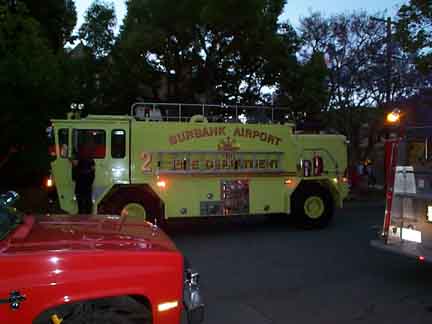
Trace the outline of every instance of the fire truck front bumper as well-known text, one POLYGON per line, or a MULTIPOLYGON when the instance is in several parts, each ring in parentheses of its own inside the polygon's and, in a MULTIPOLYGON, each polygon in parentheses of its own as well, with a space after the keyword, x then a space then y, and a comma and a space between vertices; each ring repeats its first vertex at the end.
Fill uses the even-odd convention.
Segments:
POLYGON ((432 249, 428 248, 425 248, 422 244, 418 243, 405 241, 401 242, 386 243, 381 239, 380 239, 370 241, 370 245, 375 248, 388 252, 401 255, 419 260, 425 262, 432 263, 432 249))

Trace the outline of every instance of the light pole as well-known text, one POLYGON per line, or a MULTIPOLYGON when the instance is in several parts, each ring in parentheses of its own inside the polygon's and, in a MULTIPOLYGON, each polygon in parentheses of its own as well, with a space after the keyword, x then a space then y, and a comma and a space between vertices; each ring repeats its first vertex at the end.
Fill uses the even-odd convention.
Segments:
POLYGON ((392 25, 397 24, 393 22, 391 17, 384 19, 374 17, 370 17, 372 21, 381 22, 386 24, 386 83, 386 95, 385 100, 386 104, 391 103, 392 83, 392 71, 393 63, 392 65, 393 53, 393 42, 392 25))
POLYGON ((391 100, 391 95, 392 85, 391 81, 392 77, 392 44, 392 21, 391 17, 388 17, 386 21, 387 39, 386 53, 387 65, 386 63, 387 68, 386 87, 386 103, 389 103, 391 100))
POLYGON ((399 142, 401 135, 402 137, 403 130, 401 122, 402 114, 401 110, 398 107, 389 112, 386 116, 384 124, 385 124, 388 132, 391 130, 396 131, 397 136, 396 140, 395 138, 385 140, 384 153, 384 189, 387 194, 387 189, 390 184, 388 183, 389 179, 390 179, 390 182, 393 181, 390 177, 391 172, 393 167, 392 162, 395 157, 394 155, 394 151, 398 142, 399 142))

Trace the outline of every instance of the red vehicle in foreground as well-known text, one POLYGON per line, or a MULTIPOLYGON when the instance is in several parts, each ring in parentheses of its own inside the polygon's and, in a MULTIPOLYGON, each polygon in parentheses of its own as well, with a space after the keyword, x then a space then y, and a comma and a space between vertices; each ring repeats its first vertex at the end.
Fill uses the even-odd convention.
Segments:
POLYGON ((123 324, 142 323, 167 324, 180 323, 182 309, 186 311, 189 323, 202 323, 204 308, 200 294, 198 279, 198 274, 189 269, 182 255, 168 237, 157 227, 149 223, 132 224, 124 223, 120 216, 105 215, 71 216, 45 216, 39 217, 22 214, 11 206, 19 198, 15 192, 0 195, 0 323, 9 324, 76 324, 80 323, 93 324, 123 324))

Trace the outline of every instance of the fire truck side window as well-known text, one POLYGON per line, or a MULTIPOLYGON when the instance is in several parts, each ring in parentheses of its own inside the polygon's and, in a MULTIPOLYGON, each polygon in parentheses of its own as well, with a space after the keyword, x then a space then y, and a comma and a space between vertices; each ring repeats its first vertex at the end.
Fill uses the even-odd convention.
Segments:
POLYGON ((83 155, 89 158, 96 159, 101 159, 105 158, 106 152, 106 134, 104 130, 93 130, 88 129, 84 130, 74 130, 74 154, 77 154, 78 156, 83 155))
POLYGON ((111 154, 112 158, 119 159, 121 159, 125 157, 126 153, 126 139, 125 135, 126 135, 124 130, 113 130, 111 136, 111 154))
POLYGON ((69 130, 67 129, 60 129, 58 133, 59 145, 60 153, 60 157, 63 158, 68 158, 69 154, 69 130))

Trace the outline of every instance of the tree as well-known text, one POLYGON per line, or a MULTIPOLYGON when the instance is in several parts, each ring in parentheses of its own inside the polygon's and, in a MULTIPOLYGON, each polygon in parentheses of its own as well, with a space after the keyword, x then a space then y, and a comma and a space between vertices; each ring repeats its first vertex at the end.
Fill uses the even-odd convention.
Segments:
POLYGON ((86 20, 79 30, 79 37, 91 50, 92 55, 96 58, 106 57, 110 52, 114 43, 115 39, 114 29, 116 25, 116 17, 113 3, 109 4, 99 0, 95 0, 87 10, 84 19, 86 20))
MULTIPOLYGON (((413 66, 409 61, 409 57, 398 48, 394 42, 389 45, 386 25, 378 19, 374 19, 365 13, 360 13, 337 15, 326 18, 317 12, 305 18, 301 21, 300 35, 305 43, 301 52, 302 57, 307 58, 317 52, 325 53, 326 60, 329 73, 328 81, 329 99, 326 110, 335 113, 328 114, 330 125, 350 138, 352 148, 358 148, 360 143, 360 129, 363 123, 369 123, 372 134, 370 138, 376 138, 375 133, 379 131, 382 116, 364 109, 374 110, 386 102, 386 93, 389 92, 391 101, 412 92, 414 79, 413 74, 413 66), (392 61, 388 62, 386 54, 388 49, 391 45, 392 61), (370 116, 375 116, 376 120, 369 120, 370 116)), ((358 160, 358 150, 353 151, 352 158, 358 160)))
MULTIPOLYGON (((112 73, 113 65, 112 51, 115 40, 114 29, 116 25, 116 18, 113 4, 97 0, 93 2, 86 12, 83 25, 79 28, 78 37, 81 41, 78 45, 68 51, 64 58, 64 69, 68 76, 65 80, 65 86, 68 90, 69 98, 69 106, 73 103, 83 104, 85 108, 85 113, 94 112, 92 113, 106 112, 107 98, 111 99, 109 94, 113 77, 112 73)), ((113 97, 119 94, 114 92, 113 97)))
POLYGON ((21 167, 25 166, 19 174, 24 175, 26 171, 36 168, 42 168, 44 161, 42 156, 46 156, 46 151, 43 146, 45 142, 45 130, 50 109, 54 110, 58 105, 59 95, 58 84, 61 78, 59 68, 58 60, 51 49, 38 22, 29 15, 25 5, 19 2, 13 11, 3 0, 0 3, 0 88, 2 92, 2 108, 0 112, 0 156, 7 158, 14 156, 22 162, 21 167))
POLYGON ((130 55, 127 61, 146 70, 151 69, 153 78, 160 81, 151 85, 150 90, 136 95, 152 96, 156 93, 156 99, 192 102, 257 103, 263 100, 262 90, 266 87, 275 85, 282 72, 292 64, 296 64, 295 55, 297 40, 295 33, 288 24, 278 24, 278 18, 285 4, 284 0, 217 1, 213 0, 179 0, 174 3, 168 0, 152 0, 144 1, 130 0, 128 4, 128 12, 120 37, 119 48, 130 55))
POLYGON ((42 6, 40 1, 32 0, 17 0, 18 3, 23 2, 28 9, 31 16, 39 22, 42 31, 45 37, 48 39, 50 46, 55 52, 62 51, 65 44, 69 41, 73 40, 72 33, 77 21, 75 4, 73 0, 44 0, 42 6))
POLYGON ((420 70, 425 73, 430 73, 432 70, 432 54, 430 50, 432 46, 432 36, 431 32, 432 20, 432 2, 429 0, 410 0, 408 4, 402 5, 398 12, 398 16, 399 20, 397 25, 398 33, 397 33, 399 40, 406 51, 415 55, 417 59, 417 64, 420 70))
POLYGON ((324 126, 317 123, 317 120, 322 118, 322 112, 326 109, 329 99, 329 93, 327 85, 328 70, 325 64, 325 59, 323 53, 317 52, 312 54, 310 58, 301 64, 297 65, 291 70, 287 71, 281 75, 275 97, 275 102, 277 105, 289 107, 292 113, 290 119, 296 122, 299 127, 308 127, 303 123, 312 124, 315 129, 324 126))

